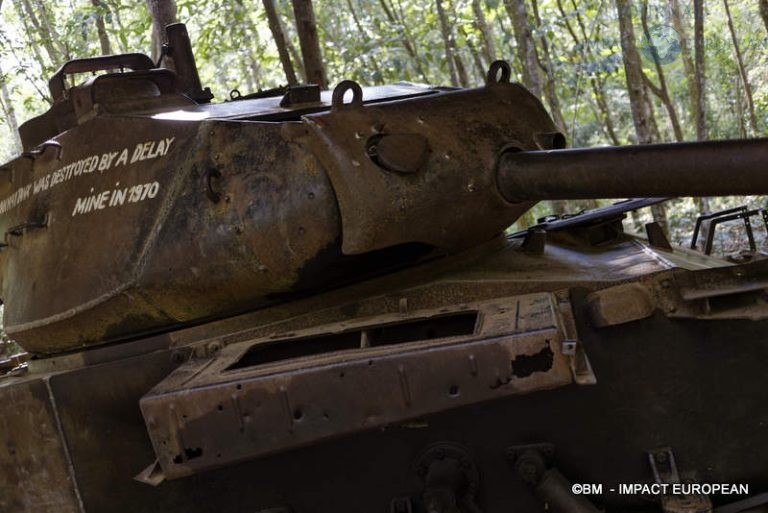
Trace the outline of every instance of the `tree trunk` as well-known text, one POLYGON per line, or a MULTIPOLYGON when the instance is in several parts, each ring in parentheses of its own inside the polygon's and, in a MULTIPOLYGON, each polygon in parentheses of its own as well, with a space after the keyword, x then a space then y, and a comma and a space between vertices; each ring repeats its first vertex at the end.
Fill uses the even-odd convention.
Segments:
POLYGON ((307 81, 312 84, 317 84, 322 89, 328 89, 328 81, 326 77, 319 41, 317 26, 312 4, 312 0, 292 0, 293 7, 296 24, 307 81))
POLYGON ((740 77, 737 77, 737 87, 735 88, 736 98, 736 112, 738 120, 739 126, 739 137, 743 138, 747 138, 747 130, 746 125, 744 121, 744 113, 742 96, 741 92, 742 88, 740 77))
POLYGON ((651 124, 651 103, 647 96, 643 78, 642 65, 636 45, 631 16, 630 0, 616 0, 616 4, 619 23, 621 47, 632 116, 638 144, 656 143, 651 124))
MULTIPOLYGON (((488 64, 489 64, 496 60, 496 55, 491 28, 488 26, 486 18, 481 5, 480 0, 472 0, 472 5, 474 16, 474 24, 481 34, 482 38, 482 48, 483 54, 488 64)), ((768 0, 763 0, 767 2, 768 0)))
MULTIPOLYGON (((43 47, 48 55, 52 66, 56 68, 64 63, 64 56, 59 53, 52 43, 53 35, 44 27, 29 1, 30 0, 20 0, 20 4, 23 9, 18 11, 21 18, 28 19, 31 23, 35 33, 38 34, 43 47)), ((28 33, 28 37, 32 40, 32 35, 28 33)))
POLYGON ((120 5, 118 0, 106 0, 108 7, 111 11, 114 17, 115 24, 117 25, 119 35, 117 39, 119 51, 122 53, 128 53, 129 50, 127 42, 126 29, 122 21, 122 18, 120 14, 120 5))
POLYGON ((269 27, 273 37, 274 42, 277 48, 282 67, 289 85, 294 85, 298 83, 294 67, 292 63, 287 45, 284 31, 281 22, 274 5, 274 0, 261 0, 266 13, 269 27))
POLYGON ((453 48, 453 58, 458 76, 459 84, 464 88, 469 87, 469 78, 460 52, 456 42, 452 27, 457 24, 455 17, 456 10, 452 0, 447 0, 448 4, 448 12, 454 13, 454 18, 453 23, 450 24, 448 30, 449 40, 453 48))
MULTIPOLYGON (((690 118, 693 125, 697 127, 696 134, 698 140, 703 140, 699 138, 703 133, 698 129, 699 111, 699 97, 697 68, 691 53, 690 44, 682 18, 679 4, 679 0, 670 0, 671 14, 674 27, 680 37, 681 53, 686 74, 687 87, 690 105, 690 118)), ((702 213, 711 211, 708 198, 694 198, 694 202, 697 207, 698 212, 702 213)))
POLYGON ((463 34, 467 46, 469 50, 473 60, 479 79, 479 83, 484 83, 487 70, 489 66, 484 64, 480 53, 471 40, 465 29, 465 26, 462 26, 463 34))
MULTIPOLYGON (((556 90, 556 83, 549 46, 545 35, 542 34, 539 38, 541 53, 537 55, 541 58, 540 67, 544 70, 546 79, 544 90, 545 96, 556 125, 557 125, 561 132, 567 133, 567 128, 565 120, 563 116, 558 96, 556 90)), ((542 26, 541 19, 539 13, 537 0, 531 0, 534 17, 537 29, 542 26)))
MULTIPOLYGON (((600 76, 598 71, 589 79, 591 88, 593 92, 599 113, 599 117, 603 121, 602 128, 606 135, 613 145, 621 145, 616 133, 612 119, 610 109, 606 98, 604 81, 600 76)), ((576 20, 580 30, 581 39, 573 29, 569 21, 561 0, 557 0, 557 6, 562 19, 570 35, 574 42, 574 46, 579 49, 582 65, 588 62, 595 62, 596 59, 589 43, 582 44, 582 40, 586 42, 590 40, 586 28, 580 15, 576 7, 575 0, 572 1, 575 10, 576 20)))
POLYGON ((12 148, 15 154, 21 153, 22 149, 22 145, 18 130, 18 122, 8 88, 7 83, 7 78, 0 67, 0 105, 2 109, 3 116, 11 133, 12 148))
POLYGON ((513 24, 513 29, 517 47, 517 52, 522 68, 522 77, 524 85, 536 96, 541 98, 542 94, 541 83, 538 66, 538 60, 528 18, 525 0, 504 0, 504 4, 508 14, 513 24))
POLYGON ((94 7, 96 18, 96 26, 102 55, 111 55, 113 52, 106 29, 104 18, 104 12, 107 8, 105 4, 100 0, 91 0, 91 2, 94 7))
POLYGON ((695 68, 685 25, 682 20, 679 2, 679 0, 670 0, 670 9, 671 17, 675 31, 678 33, 681 50, 681 54, 686 76, 686 84, 688 92, 689 108, 689 112, 691 123, 695 125, 696 121, 697 101, 697 86, 695 68))
POLYGON ((759 0, 759 9, 761 17, 765 26, 766 26, 766 30, 768 30, 768 0, 759 0))
MULTIPOLYGON (((152 21, 152 34, 151 38, 152 44, 152 58, 156 63, 162 52, 162 47, 166 40, 165 26, 178 22, 177 15, 177 9, 175 0, 146 0, 152 21)), ((172 67, 172 64, 166 64, 166 67, 172 67)))
MULTIPOLYGON (((45 66, 45 63, 42 52, 33 35, 36 29, 30 26, 29 18, 26 14, 26 8, 23 2, 19 0, 15 0, 14 7, 15 10, 22 23, 23 28, 23 32, 26 36, 27 43, 40 67, 44 70, 45 66)), ((13 52, 15 51, 9 40, 6 40, 8 48, 13 52)), ((26 76, 34 84, 35 82, 27 72, 26 76)), ((26 72, 26 68, 22 67, 22 70, 26 72)), ((44 82, 43 76, 40 81, 44 82)), ((55 61, 52 65, 56 65, 55 61)))
MULTIPOLYGON (((648 96, 646 86, 643 80, 642 66, 639 53, 637 49, 632 21, 630 0, 615 0, 619 25, 622 54, 633 122, 638 144, 647 144, 657 142, 657 133, 653 116, 653 106, 648 96)), ((654 220, 659 223, 664 231, 668 232, 666 216, 663 205, 659 204, 652 207, 654 220)))
POLYGON ((427 76, 415 49, 415 45, 411 36, 408 28, 401 16, 395 11, 394 6, 389 6, 386 0, 379 0, 382 7, 389 22, 393 25, 399 28, 402 34, 401 40, 404 48, 411 58, 412 62, 417 73, 425 83, 429 83, 427 76))
POLYGON ((725 11, 726 12, 728 25, 732 40, 734 49, 736 55, 739 74, 744 88, 750 120, 753 135, 758 133, 758 123, 755 111, 752 92, 747 73, 744 64, 742 55, 735 30, 728 2, 728 0, 723 0, 725 11))
POLYGON ((448 22, 442 4, 444 0, 436 0, 436 4, 437 12, 440 24, 441 32, 446 54, 446 59, 452 86, 457 87, 461 85, 459 79, 454 58, 454 54, 455 50, 448 26, 448 22))
MULTIPOLYGON (((643 71, 643 77, 647 86, 661 101, 667 111, 672 125, 676 142, 682 142, 684 138, 677 114, 669 94, 663 70, 657 52, 652 48, 651 53, 659 80, 659 86, 654 85, 643 71)), ((641 21, 643 30, 648 41, 650 41, 650 31, 648 26, 647 13, 647 0, 643 0, 641 10, 641 21)))
POLYGON ((695 57, 696 97, 696 120, 697 140, 702 141, 708 139, 708 133, 706 121, 706 100, 705 77, 705 57, 703 32, 704 14, 703 0, 694 0, 694 35, 695 57))
MULTIPOLYGON (((26 19, 20 6, 15 3, 14 8, 21 19, 25 34, 27 35, 27 45, 25 49, 31 49, 31 52, 39 64, 42 75, 33 77, 28 66, 19 66, 17 71, 24 76, 31 87, 36 90, 40 97, 49 105, 53 103, 48 91, 41 89, 40 84, 45 84, 46 67, 43 58, 42 53, 39 48, 36 41, 31 37, 32 31, 26 19)), ((6 44, 11 53, 17 62, 23 62, 23 58, 19 56, 13 46, 1 30, 0 37, 4 37, 1 44, 6 44)))
POLYGON ((59 35, 51 21, 44 2, 40 0, 35 0, 38 9, 40 13, 40 19, 45 29, 44 33, 51 37, 60 54, 66 62, 72 60, 67 47, 64 41, 59 35))
MULTIPOLYGON (((363 26, 358 16, 351 0, 346 0, 349 12, 352 16, 360 37, 363 40, 367 43, 371 39, 368 33, 363 26)), ((376 58, 369 55, 366 60, 374 71, 377 76, 382 77, 383 75, 376 58)))

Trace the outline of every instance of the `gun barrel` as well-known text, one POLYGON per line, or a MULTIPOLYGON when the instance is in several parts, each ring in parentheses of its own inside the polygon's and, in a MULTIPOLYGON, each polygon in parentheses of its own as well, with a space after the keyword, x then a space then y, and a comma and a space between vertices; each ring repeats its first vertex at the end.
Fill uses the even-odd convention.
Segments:
POLYGON ((540 151, 507 151, 500 156, 498 172, 498 186, 501 194, 510 202, 537 200, 619 198, 635 197, 710 196, 768 194, 768 138, 760 139, 715 141, 540 151))

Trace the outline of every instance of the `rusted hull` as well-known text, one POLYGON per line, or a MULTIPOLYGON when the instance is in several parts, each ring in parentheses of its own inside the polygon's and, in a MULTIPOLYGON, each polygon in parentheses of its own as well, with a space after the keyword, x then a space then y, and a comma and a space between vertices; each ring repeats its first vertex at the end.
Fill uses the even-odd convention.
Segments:
MULTIPOLYGON (((420 451, 434 441, 452 440, 470 448, 484 476, 478 501, 487 513, 542 511, 540 504, 504 463, 503 450, 510 445, 544 441, 556 444, 558 466, 572 481, 612 484, 650 480, 644 452, 657 446, 673 446, 680 466, 698 471, 700 481, 747 483, 755 492, 768 488, 763 469, 766 460, 764 392, 761 380, 768 354, 761 340, 767 323, 723 323, 714 329, 709 322, 689 321, 683 327, 666 319, 651 319, 638 326, 615 328, 583 338, 599 381, 595 387, 570 387, 492 402, 423 418, 419 423, 397 426, 201 474, 153 487, 131 480, 154 456, 137 402, 168 369, 169 353, 75 371, 51 380, 85 512, 260 511, 286 504, 298 511, 331 512, 385 511, 393 498, 420 494, 423 485, 410 466, 420 451), (657 329, 670 333, 660 338, 657 329)), ((40 491, 19 485, 34 482, 24 472, 32 469, 18 464, 3 471, 3 512, 61 512, 73 507, 65 467, 47 467, 55 481, 46 480, 46 489, 65 499, 46 504, 37 503, 40 491)), ((607 495, 603 502, 609 511, 652 511, 643 499, 607 495)), ((43 449, 38 445, 25 445, 34 430, 14 440, 29 451, 43 449)), ((5 397, 11 391, 5 386, 0 392, 5 397)), ((3 430, 4 445, 10 432, 3 430)))
MULTIPOLYGON (((16 464, 2 466, 2 511, 21 512, 75 511, 118 512, 290 511, 306 513, 384 511, 407 504, 420 513, 425 484, 418 465, 429 446, 460 447, 479 475, 475 501, 483 513, 543 512, 542 504, 505 458, 509 447, 552 443, 558 471, 575 483, 603 483, 604 489, 653 479, 646 452, 659 447, 672 447, 681 474, 694 474, 699 482, 747 484, 753 495, 768 489, 764 470, 768 455, 762 374, 768 359, 766 308, 760 306, 761 288, 749 287, 767 276, 763 263, 693 272, 673 268, 648 248, 628 239, 593 252, 591 272, 583 266, 580 281, 564 285, 559 278, 586 264, 568 245, 548 244, 527 277, 507 272, 532 259, 514 241, 429 267, 436 273, 404 271, 369 284, 364 284, 302 301, 299 316, 279 307, 150 339, 137 346, 125 345, 86 351, 90 361, 68 356, 53 361, 32 361, 32 374, 0 385, 0 401, 14 412, 3 417, 7 429, 0 431, 2 459, 16 464), (403 406, 403 382, 381 386, 365 405, 356 402, 362 391, 353 387, 313 386, 318 395, 304 410, 304 421, 322 420, 321 405, 353 426, 373 417, 367 406, 381 405, 388 421, 352 430, 332 429, 307 446, 261 456, 253 448, 281 431, 288 438, 294 411, 283 412, 283 398, 254 393, 268 379, 283 380, 275 365, 293 369, 293 384, 300 387, 299 375, 313 368, 340 371, 339 354, 349 363, 344 378, 359 384, 361 374, 386 380, 385 371, 367 371, 368 360, 385 367, 394 353, 408 366, 408 342, 392 353, 375 347, 281 361, 219 373, 261 341, 302 339, 302 332, 359 332, 371 324, 390 326, 424 318, 423 312, 483 311, 482 304, 502 305, 521 297, 548 297, 554 297, 556 328, 575 340, 590 364, 580 376, 593 375, 597 383, 578 378, 579 366, 568 365, 569 378, 542 387, 520 388, 527 378, 548 379, 545 367, 534 367, 529 377, 496 384, 497 399, 475 395, 467 380, 472 380, 472 365, 453 367, 446 352, 443 368, 412 375, 410 393, 415 407, 421 394, 434 388, 444 399, 429 398, 432 409, 418 411, 416 418, 398 413, 403 406), (180 473, 154 487, 132 478, 163 453, 163 439, 151 430, 169 425, 164 418, 147 419, 147 400, 165 408, 175 401, 182 443, 220 454, 225 463, 198 466, 185 456, 180 473), (38 490, 20 484, 42 480, 58 484, 49 487, 52 499, 41 503, 38 490), (644 305, 609 307, 618 295, 646 299, 644 305), (456 383, 468 401, 457 407, 449 385, 456 383), (273 413, 258 414, 250 397, 273 413), (207 421, 192 418, 196 411, 209 413, 207 421), (356 354, 365 355, 364 366, 357 368, 356 354), (308 311, 316 299, 326 308, 308 311), (251 415, 242 435, 240 421, 251 415), (35 430, 29 426, 42 422, 48 428, 35 430)), ((528 334, 509 338, 511 348, 525 352, 525 341, 547 333, 547 316, 523 309, 493 314, 528 334)), ((637 495, 606 493, 589 499, 607 512, 659 511, 659 506, 637 495)), ((463 345, 478 356, 477 371, 482 382, 495 376, 481 361, 482 349, 463 345)), ((570 360, 569 349, 561 344, 554 359, 570 360)), ((448 339, 433 339, 428 347, 437 352, 448 339)), ((733 497, 713 496, 715 505, 731 502, 733 497)), ((495 365, 515 364, 496 354, 495 365)), ((280 450, 292 446, 285 437, 280 450)))

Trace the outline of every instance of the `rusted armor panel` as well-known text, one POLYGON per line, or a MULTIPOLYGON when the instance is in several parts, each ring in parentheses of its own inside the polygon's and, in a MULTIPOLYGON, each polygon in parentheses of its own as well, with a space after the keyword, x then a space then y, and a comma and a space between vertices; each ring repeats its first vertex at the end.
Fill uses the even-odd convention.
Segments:
POLYGON ((30 351, 45 353, 107 341, 125 335, 256 305, 267 295, 292 289, 308 263, 337 244, 339 224, 334 196, 326 176, 312 156, 283 140, 276 125, 184 123, 136 118, 119 121, 97 118, 60 136, 61 150, 48 149, 42 157, 18 160, 14 166, 28 166, 14 182, 14 190, 30 192, 2 217, 6 231, 20 225, 18 233, 5 236, 9 246, 2 251, 4 297, 15 297, 5 305, 5 329, 30 351), (41 221, 45 227, 22 226, 30 219, 41 221))
POLYGON ((7 513, 81 513, 65 442, 60 433, 57 415, 45 379, 31 379, 25 381, 0 387, 0 511, 7 513))

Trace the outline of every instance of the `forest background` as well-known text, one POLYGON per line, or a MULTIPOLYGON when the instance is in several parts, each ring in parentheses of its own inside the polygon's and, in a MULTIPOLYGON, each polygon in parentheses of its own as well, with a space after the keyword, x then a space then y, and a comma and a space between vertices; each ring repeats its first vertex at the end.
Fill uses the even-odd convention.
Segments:
MULTIPOLYGON (((8 160, 22 151, 16 128, 20 123, 47 110, 50 102, 46 79, 68 59, 115 53, 143 51, 157 58, 164 24, 180 20, 188 24, 203 81, 221 102, 235 90, 244 94, 291 83, 308 81, 330 87, 346 78, 368 85, 405 81, 464 87, 481 86, 490 62, 503 57, 513 65, 514 77, 541 98, 572 146, 616 145, 673 141, 760 137, 768 127, 768 0, 371 0, 69 0, 0 0, 0 162, 8 160)), ((639 230, 652 216, 666 226, 673 243, 686 244, 697 214, 738 205, 765 208, 766 197, 675 199, 647 214, 634 216, 629 225, 639 230)), ((525 227, 542 215, 571 213, 596 206, 595 202, 543 202, 513 228, 525 227)), ((717 236, 714 252, 723 255, 738 250, 746 241, 741 226, 736 222, 717 236)), ((761 222, 755 223, 759 243, 765 244, 765 228, 761 222)))

